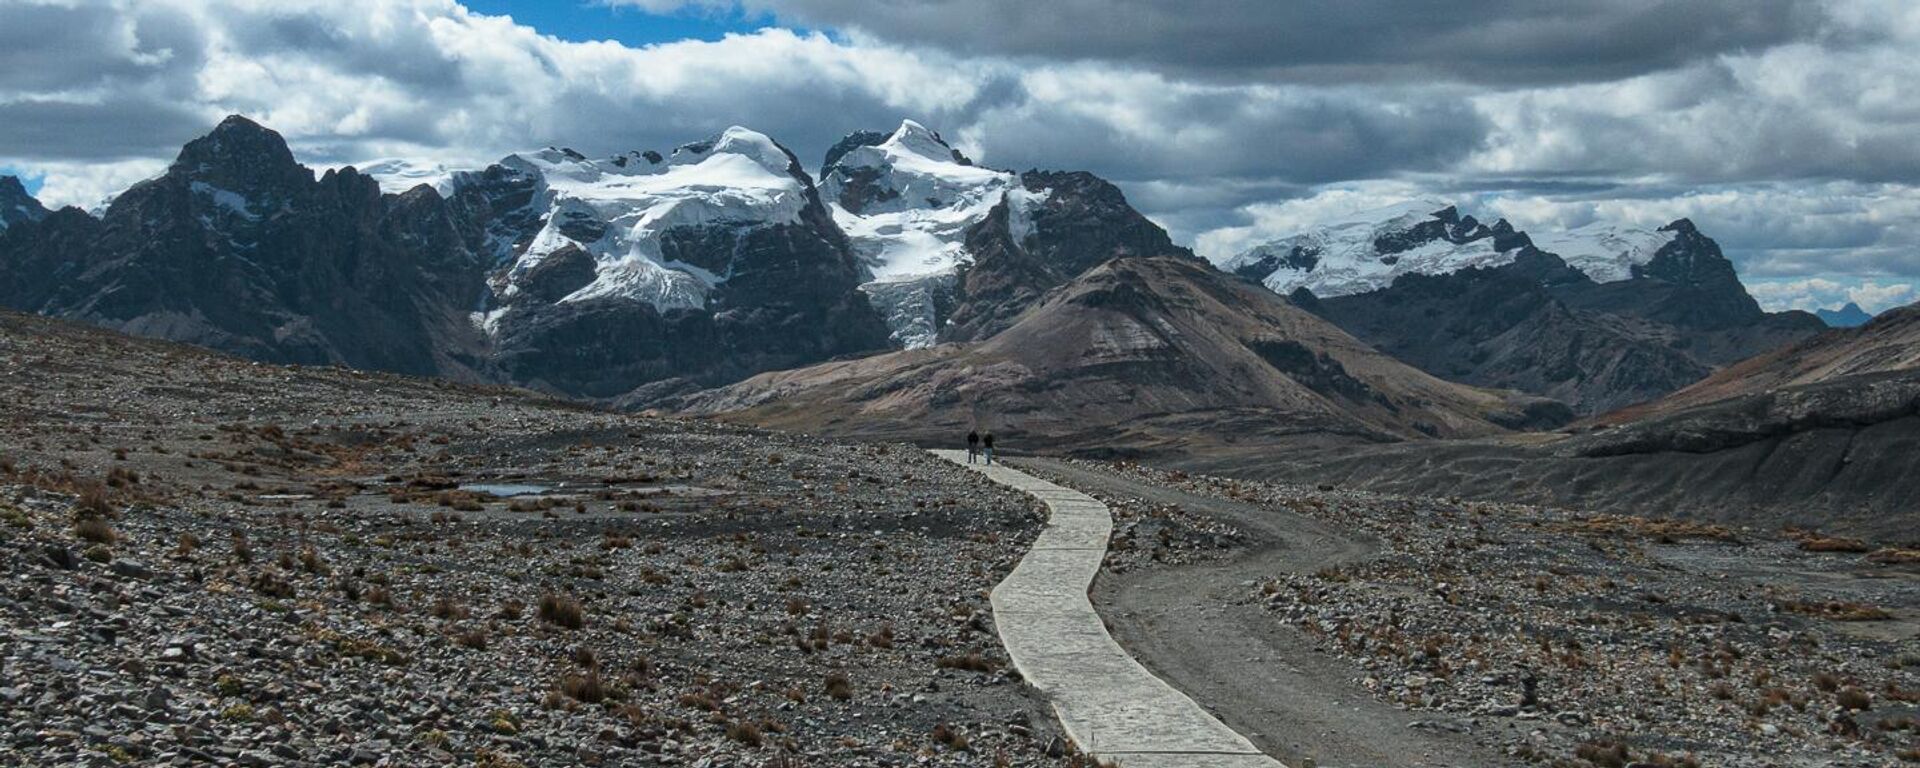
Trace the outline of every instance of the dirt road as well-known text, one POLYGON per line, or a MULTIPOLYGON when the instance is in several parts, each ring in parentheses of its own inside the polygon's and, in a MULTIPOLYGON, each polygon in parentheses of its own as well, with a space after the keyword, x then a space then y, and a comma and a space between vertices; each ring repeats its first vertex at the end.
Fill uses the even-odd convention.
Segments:
POLYGON ((1193 513, 1215 517, 1245 531, 1251 545, 1226 560, 1186 566, 1164 566, 1118 575, 1102 573, 1095 583, 1092 599, 1118 641, 1146 666, 1204 706, 1269 754, 1297 767, 1310 757, 1319 768, 1402 766, 1410 768, 1499 766, 1519 763, 1477 743, 1464 722, 1406 712, 1373 699, 1353 679, 1356 674, 1346 663, 1315 651, 1313 639, 1274 620, 1251 596, 1255 582, 1282 572, 1308 572, 1370 556, 1375 546, 1321 522, 1292 513, 1190 494, 1059 461, 1034 458, 1014 462, 1096 497, 1127 497, 1178 505, 1193 513))

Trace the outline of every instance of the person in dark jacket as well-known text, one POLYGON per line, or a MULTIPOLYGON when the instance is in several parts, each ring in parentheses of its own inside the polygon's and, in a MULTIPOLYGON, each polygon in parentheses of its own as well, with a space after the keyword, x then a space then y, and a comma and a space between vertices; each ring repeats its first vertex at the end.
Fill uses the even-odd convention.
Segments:
POLYGON ((966 437, 968 450, 968 464, 974 464, 978 453, 981 436, 977 431, 970 431, 966 437))
POLYGON ((985 464, 992 465, 994 456, 994 439, 993 435, 989 430, 983 438, 985 464))

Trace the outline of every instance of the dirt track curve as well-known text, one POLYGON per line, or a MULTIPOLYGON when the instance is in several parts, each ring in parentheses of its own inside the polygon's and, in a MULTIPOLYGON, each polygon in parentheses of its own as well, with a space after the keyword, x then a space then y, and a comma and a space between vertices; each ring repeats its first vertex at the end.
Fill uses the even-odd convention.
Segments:
POLYGON ((1369 557, 1377 546, 1317 520, 1288 512, 1186 493, 1056 460, 1026 457, 1012 462, 1098 498, 1128 497, 1170 504, 1235 525, 1248 535, 1249 546, 1225 560, 1192 565, 1156 567, 1119 575, 1101 572, 1091 598, 1116 639, 1147 668, 1194 699, 1264 751, 1292 765, 1349 768, 1389 766, 1475 768, 1519 763, 1477 743, 1471 734, 1430 726, 1446 718, 1417 715, 1375 700, 1353 680, 1356 673, 1341 660, 1314 651, 1314 638, 1274 620, 1252 596, 1254 583, 1282 572, 1308 572, 1369 557))

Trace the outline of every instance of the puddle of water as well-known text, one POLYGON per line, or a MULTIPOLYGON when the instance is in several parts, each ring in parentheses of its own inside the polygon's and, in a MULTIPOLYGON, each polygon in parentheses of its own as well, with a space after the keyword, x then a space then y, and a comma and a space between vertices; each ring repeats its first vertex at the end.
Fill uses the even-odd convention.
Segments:
POLYGON ((547 486, 524 484, 493 484, 479 483, 477 484, 465 484, 458 486, 459 490, 486 494, 502 498, 544 494, 553 489, 547 486))

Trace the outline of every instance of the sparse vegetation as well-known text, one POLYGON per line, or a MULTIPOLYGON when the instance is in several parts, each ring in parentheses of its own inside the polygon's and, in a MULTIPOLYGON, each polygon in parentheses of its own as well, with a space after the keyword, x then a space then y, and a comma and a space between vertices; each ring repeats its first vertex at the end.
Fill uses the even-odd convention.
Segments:
POLYGON ((542 622, 569 629, 580 629, 584 624, 584 610, 578 599, 569 595, 550 593, 541 596, 538 602, 537 614, 542 622))

